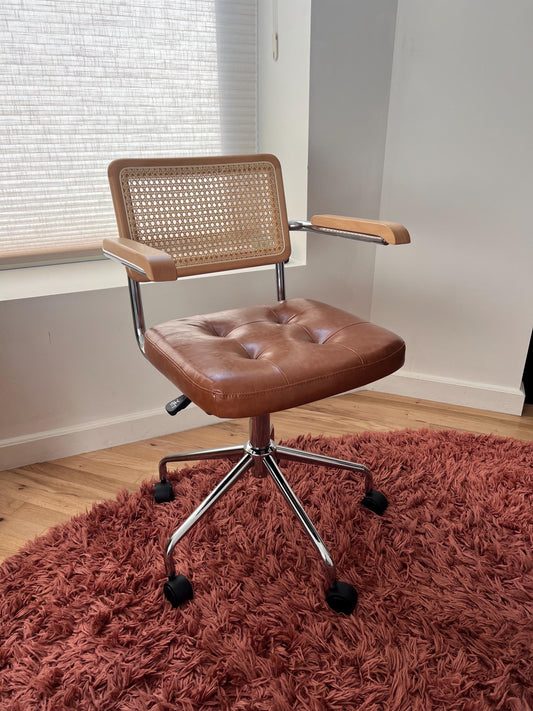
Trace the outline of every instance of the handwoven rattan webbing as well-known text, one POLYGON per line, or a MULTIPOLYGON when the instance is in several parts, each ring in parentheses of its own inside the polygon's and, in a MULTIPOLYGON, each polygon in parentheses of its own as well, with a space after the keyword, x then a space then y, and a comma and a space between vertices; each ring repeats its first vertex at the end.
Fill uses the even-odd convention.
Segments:
POLYGON ((123 168, 120 173, 120 181, 131 238, 166 252, 174 258, 179 273, 199 273, 210 269, 233 268, 266 262, 271 263, 278 261, 287 248, 282 222, 276 173, 272 163, 260 161, 191 165, 134 166, 123 168))

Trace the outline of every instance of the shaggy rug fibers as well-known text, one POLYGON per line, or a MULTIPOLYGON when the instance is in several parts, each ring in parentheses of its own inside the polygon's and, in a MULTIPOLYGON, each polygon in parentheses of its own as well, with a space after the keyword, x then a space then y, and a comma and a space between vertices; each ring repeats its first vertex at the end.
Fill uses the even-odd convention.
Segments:
POLYGON ((286 466, 286 474, 337 560, 339 576, 356 586, 360 600, 353 616, 334 614, 323 601, 321 563, 272 483, 245 476, 177 549, 178 569, 192 579, 196 598, 174 611, 161 595, 164 572, 161 550, 172 528, 184 518, 228 469, 224 461, 201 464, 175 477, 176 501, 155 506, 149 482, 132 496, 124 492, 33 542, 2 565, 0 585, 0 708, 16 711, 77 709, 132 711, 218 709, 266 711, 304 710, 473 711, 488 709, 528 710, 532 706, 533 518, 532 513, 533 445, 512 440, 450 432, 403 432, 329 438, 301 437, 291 445, 366 463, 375 473, 376 486, 388 495, 390 506, 382 518, 359 506, 363 488, 354 475, 298 465, 286 466))

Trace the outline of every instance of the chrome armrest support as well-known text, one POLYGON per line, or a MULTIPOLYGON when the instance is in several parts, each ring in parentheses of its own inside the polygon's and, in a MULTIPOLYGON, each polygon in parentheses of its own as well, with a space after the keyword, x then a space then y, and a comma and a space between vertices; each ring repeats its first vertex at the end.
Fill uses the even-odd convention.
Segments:
POLYGON ((146 330, 143 307, 140 290, 140 284, 128 276, 128 283, 134 326, 135 335, 139 349, 146 358, 145 351, 144 335, 146 330))
POLYGON ((147 278, 149 278, 145 271, 141 268, 128 260, 119 257, 102 247, 103 254, 108 258, 120 264, 147 278))
POLYGON ((341 230, 337 230, 315 226, 310 221, 291 221, 289 224, 289 230, 294 231, 304 231, 336 236, 358 241, 374 243, 384 245, 389 245, 386 241, 380 237, 356 232, 352 232, 341 230))
POLYGON ((285 290, 285 286, 284 263, 282 262, 280 263, 276 263, 275 267, 276 267, 277 294, 278 301, 284 301, 286 297, 285 290))

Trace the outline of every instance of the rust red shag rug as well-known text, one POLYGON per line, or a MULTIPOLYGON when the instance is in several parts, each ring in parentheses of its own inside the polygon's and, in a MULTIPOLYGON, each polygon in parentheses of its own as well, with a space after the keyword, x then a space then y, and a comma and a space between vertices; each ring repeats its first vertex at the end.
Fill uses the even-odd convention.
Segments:
POLYGON ((175 502, 155 506, 149 482, 132 496, 124 492, 33 542, 1 566, 0 595, 0 708, 14 711, 109 710, 126 711, 220 709, 264 711, 306 710, 479 711, 490 709, 525 711, 533 705, 532 650, 533 616, 533 445, 513 440, 449 432, 403 432, 329 438, 301 437, 291 445, 366 463, 375 471, 376 486, 388 495, 390 506, 381 519, 359 505, 363 486, 350 474, 292 465, 284 471, 338 561, 339 576, 356 586, 360 600, 353 616, 336 615, 323 602, 321 564, 272 482, 245 477, 214 509, 213 516, 179 545, 180 570, 194 582, 195 599, 174 611, 161 595, 164 572, 161 550, 173 526, 181 521, 227 471, 227 463, 213 462, 183 471, 177 480, 175 502))

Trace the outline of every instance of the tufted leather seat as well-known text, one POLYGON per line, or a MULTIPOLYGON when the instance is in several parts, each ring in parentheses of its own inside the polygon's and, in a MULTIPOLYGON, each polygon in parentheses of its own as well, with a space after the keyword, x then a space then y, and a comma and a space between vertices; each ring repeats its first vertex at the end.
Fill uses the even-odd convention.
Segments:
POLYGON ((402 339, 387 330, 359 318, 347 312, 317 301, 297 298, 262 306, 253 306, 170 321, 149 329, 146 334, 146 355, 152 364, 207 413, 225 418, 252 417, 293 407, 362 386, 390 374, 403 365, 405 346, 402 339))

